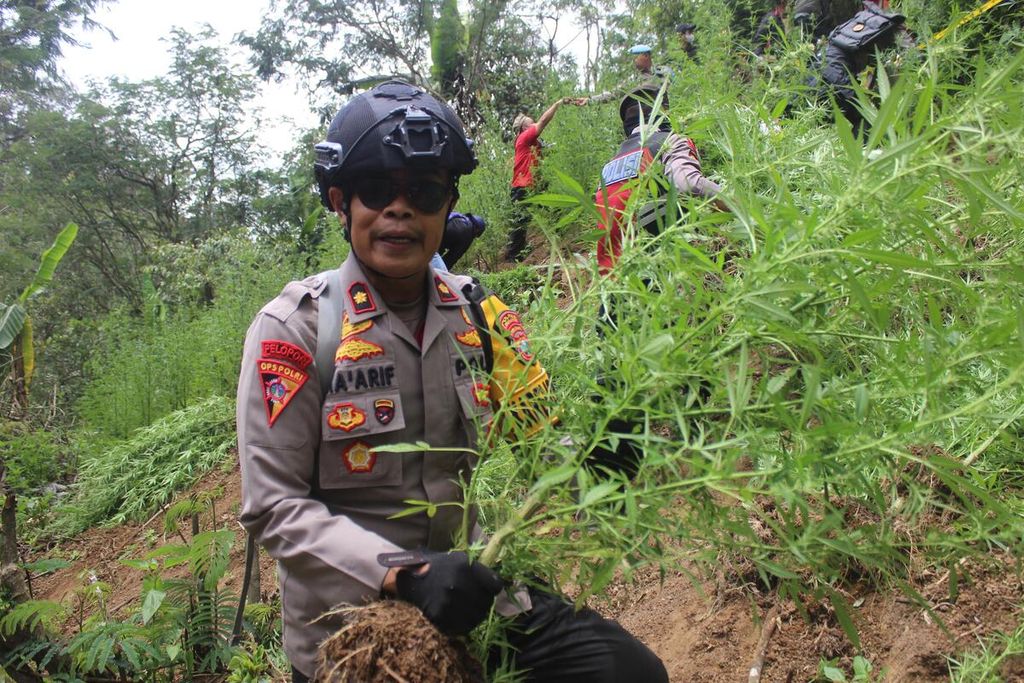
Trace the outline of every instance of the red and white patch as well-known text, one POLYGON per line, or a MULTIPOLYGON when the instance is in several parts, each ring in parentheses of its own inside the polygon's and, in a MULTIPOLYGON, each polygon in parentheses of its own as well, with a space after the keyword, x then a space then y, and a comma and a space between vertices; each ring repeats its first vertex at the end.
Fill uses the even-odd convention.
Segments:
POLYGON ((473 385, 472 392, 473 401, 476 405, 482 407, 490 407, 490 391, 489 384, 481 382, 479 382, 473 385))
POLYGON ((511 310, 505 310, 499 316, 497 321, 500 327, 507 332, 512 346, 518 353, 524 362, 531 362, 533 358, 526 332, 517 313, 511 310))
POLYGON ((262 357, 268 359, 277 359, 282 360, 300 370, 304 370, 312 363, 312 359, 311 355, 301 348, 291 343, 279 340, 270 339, 261 341, 262 353, 262 357))
POLYGON ((308 379, 308 374, 304 371, 275 359, 261 358, 257 361, 258 372, 263 390, 263 398, 267 412, 268 424, 271 428, 276 420, 308 379))
POLYGON ((357 337, 350 337, 342 341, 337 350, 335 356, 335 362, 346 361, 357 361, 366 358, 371 358, 383 355, 384 351, 382 347, 373 343, 357 337))
POLYGON ((363 441, 356 441, 345 448, 342 453, 342 460, 347 470, 351 473, 367 473, 372 472, 376 461, 377 455, 371 451, 371 447, 363 441))
POLYGON ((353 403, 341 403, 336 405, 328 415, 327 420, 328 426, 332 429, 350 432, 354 429, 366 423, 366 413, 358 408, 353 403))

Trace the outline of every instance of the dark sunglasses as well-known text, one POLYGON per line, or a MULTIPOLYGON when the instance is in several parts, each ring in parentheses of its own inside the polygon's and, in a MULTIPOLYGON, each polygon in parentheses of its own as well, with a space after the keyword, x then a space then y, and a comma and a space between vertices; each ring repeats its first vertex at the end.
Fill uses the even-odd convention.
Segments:
POLYGON ((364 205, 372 210, 381 210, 390 205, 399 194, 403 194, 418 211, 429 214, 435 213, 442 209, 452 195, 453 187, 451 182, 444 182, 436 180, 415 178, 407 180, 397 180, 389 176, 370 176, 351 180, 352 193, 357 196, 364 205))

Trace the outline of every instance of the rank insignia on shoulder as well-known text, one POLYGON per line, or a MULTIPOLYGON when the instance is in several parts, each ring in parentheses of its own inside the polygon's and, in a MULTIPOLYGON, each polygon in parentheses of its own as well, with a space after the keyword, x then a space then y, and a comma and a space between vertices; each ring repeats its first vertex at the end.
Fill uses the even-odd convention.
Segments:
POLYGON ((500 326, 508 335, 512 346, 520 356, 524 362, 529 363, 533 358, 526 332, 517 313, 511 310, 505 310, 499 316, 497 321, 500 326))
POLYGON ((357 337, 351 337, 343 340, 339 346, 335 355, 335 362, 346 361, 357 361, 366 358, 371 358, 385 354, 383 348, 380 346, 357 337))
POLYGON ((362 322, 354 324, 350 322, 347 311, 344 311, 342 319, 341 338, 343 340, 366 331, 373 327, 374 324, 372 320, 366 320, 362 322))
POLYGON ((330 428, 343 431, 347 433, 360 426, 366 423, 366 419, 365 412, 356 407, 351 403, 341 403, 336 405, 328 415, 327 419, 327 423, 330 428))
POLYGON ((342 453, 342 460, 347 470, 351 473, 367 473, 372 472, 377 456, 376 454, 372 452, 369 445, 362 441, 357 441, 345 447, 342 453))
POLYGON ((458 295, 451 290, 451 289, 439 276, 435 275, 435 284, 440 301, 444 303, 451 303, 459 300, 458 295))
POLYGON ((354 282, 349 286, 348 293, 354 312, 360 314, 377 311, 377 307, 370 291, 366 284, 362 282, 354 282))
POLYGON ((395 414, 395 405, 393 400, 389 399, 378 399, 374 401, 374 413, 375 417, 380 424, 385 425, 391 422, 395 414))
POLYGON ((263 390, 263 400, 267 411, 268 425, 271 427, 292 399, 307 381, 308 377, 307 373, 299 369, 275 359, 261 358, 257 362, 258 370, 263 390))
POLYGON ((288 342, 270 339, 261 341, 262 353, 262 357, 268 359, 280 359, 294 366, 300 370, 304 370, 312 363, 312 359, 311 355, 301 348, 288 342))
POLYGON ((479 334, 475 327, 469 329, 464 332, 456 334, 455 337, 457 341, 466 346, 481 348, 482 344, 479 334))

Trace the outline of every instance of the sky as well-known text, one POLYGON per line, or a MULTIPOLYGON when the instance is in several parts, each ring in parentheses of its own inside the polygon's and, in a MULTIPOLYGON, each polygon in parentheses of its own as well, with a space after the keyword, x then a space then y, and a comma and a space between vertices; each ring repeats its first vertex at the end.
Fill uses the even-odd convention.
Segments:
MULTIPOLYGON (((255 32, 269 5, 268 0, 176 0, 172 3, 147 0, 121 0, 100 8, 92 17, 116 35, 116 41, 105 31, 76 32, 76 39, 83 45, 65 47, 61 67, 70 81, 80 88, 86 88, 90 80, 102 82, 113 76, 136 81, 163 75, 171 65, 166 43, 161 41, 176 26, 191 31, 197 31, 206 22, 218 33, 226 45, 237 32, 255 32)), ((317 126, 318 121, 307 105, 307 100, 297 82, 262 84, 256 103, 262 109, 265 122, 261 127, 259 138, 269 161, 275 164, 294 144, 295 131, 317 126)), ((234 48, 238 63, 244 63, 245 50, 234 48)))
MULTIPOLYGON (((91 80, 102 82, 115 75, 133 82, 165 74, 171 62, 163 40, 175 26, 194 32, 208 23, 219 35, 226 46, 236 34, 242 32, 254 33, 265 13, 269 11, 269 0, 176 0, 172 2, 154 2, 150 0, 116 0, 103 6, 93 15, 93 19, 113 33, 116 39, 103 30, 74 33, 81 46, 66 46, 61 66, 69 80, 81 89, 86 88, 91 80)), ((309 100, 297 79, 275 83, 262 83, 256 102, 264 114, 259 136, 268 165, 276 165, 295 143, 295 132, 318 126, 318 119, 308 105, 309 100)), ((557 35, 565 37, 576 34, 573 26, 563 21, 557 35)), ((236 47, 232 50, 238 63, 244 64, 247 50, 236 47)), ((582 64, 585 41, 581 40, 572 46, 582 64)))

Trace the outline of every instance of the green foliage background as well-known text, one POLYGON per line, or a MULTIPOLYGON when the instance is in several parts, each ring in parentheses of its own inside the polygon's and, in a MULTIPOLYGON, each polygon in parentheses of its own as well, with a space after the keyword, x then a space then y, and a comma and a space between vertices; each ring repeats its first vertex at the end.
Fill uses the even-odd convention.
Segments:
MULTIPOLYGON (((495 40, 521 43, 508 64, 493 54, 477 63, 500 64, 492 83, 469 100, 482 115, 474 130, 481 166, 461 183, 460 209, 486 216, 489 228, 460 266, 479 275, 524 315, 534 349, 553 378, 560 427, 488 454, 470 487, 490 529, 515 519, 516 506, 541 484, 554 486, 540 515, 513 535, 501 557, 507 575, 581 587, 581 601, 643 568, 710 570, 803 604, 826 600, 856 643, 843 591, 855 582, 899 589, 917 601, 914 577, 923 566, 958 571, 960 558, 1021 552, 1024 341, 1024 210, 1021 197, 1024 69, 1020 24, 980 20, 921 50, 885 56, 874 94, 861 93, 872 131, 862 139, 805 94, 809 45, 782 45, 766 61, 753 61, 731 31, 728 8, 716 2, 643 2, 610 19, 596 88, 614 87, 630 70, 621 48, 648 39, 677 71, 669 89, 671 125, 699 146, 706 174, 723 184, 731 215, 690 200, 680 220, 656 237, 631 233, 615 278, 599 279, 593 263, 596 217, 592 199, 600 169, 622 138, 615 106, 563 107, 545 133, 542 192, 533 202, 535 254, 527 264, 505 269, 498 261, 509 223, 510 117, 518 108, 536 116, 556 98, 585 92, 565 76, 565 62, 545 63, 522 18, 503 14, 495 40), (634 483, 603 480, 578 467, 594 445, 633 441, 648 454, 634 483), (702 63, 688 62, 672 41, 671 26, 684 19, 698 23, 702 63), (600 339, 595 329, 598 307, 615 301, 619 328, 600 339), (609 427, 620 416, 635 420, 637 431, 620 434, 609 427), (518 59, 529 82, 516 84, 518 59)), ((33 302, 46 345, 30 411, 0 428, 0 450, 13 491, 40 504, 20 514, 34 525, 33 541, 73 534, 91 525, 145 518, 210 467, 230 461, 232 404, 244 331, 258 309, 292 279, 337 265, 346 251, 334 217, 319 211, 308 171, 310 130, 281 170, 246 167, 247 136, 232 105, 216 110, 232 137, 221 158, 183 155, 173 174, 164 164, 176 156, 172 119, 139 116, 156 97, 208 103, 201 92, 181 93, 191 76, 187 54, 219 73, 225 56, 179 34, 179 70, 170 81, 124 84, 5 122, 46 142, 17 138, 6 146, 2 183, 5 273, 23 271, 66 207, 17 169, 57 180, 83 216, 82 256, 33 302), (181 202, 153 201, 183 169, 194 174, 181 202), (115 162, 119 156, 137 161, 154 186, 143 193, 115 162), (52 480, 74 481, 71 496, 58 501, 41 489, 52 480)), ((129 624, 105 617, 52 657, 71 656, 81 671, 148 669, 224 670, 233 655, 235 680, 270 669, 275 652, 225 648, 225 598, 204 582, 222 573, 230 541, 216 529, 164 556, 145 557, 147 598, 129 624), (204 581, 168 586, 160 573, 179 564, 204 581), (181 650, 174 638, 184 627, 208 639, 181 650)), ((948 25, 956 3, 909 0, 900 4, 920 38, 948 25)), ((0 628, 55 621, 60 606, 38 605, 11 613, 0 628)), ((203 86, 214 101, 245 89, 245 79, 203 86)), ((463 17, 470 49, 479 11, 463 17)), ((1020 633, 1007 635, 1005 651, 1020 650, 1020 633)), ((630 208, 650 198, 641 182, 630 208)), ((456 29, 449 2, 446 30, 456 29)))

